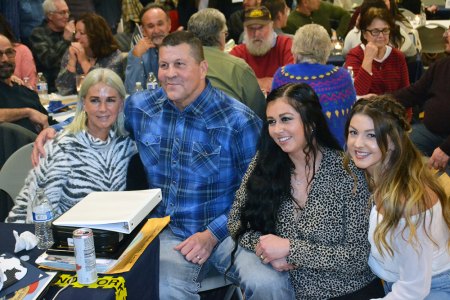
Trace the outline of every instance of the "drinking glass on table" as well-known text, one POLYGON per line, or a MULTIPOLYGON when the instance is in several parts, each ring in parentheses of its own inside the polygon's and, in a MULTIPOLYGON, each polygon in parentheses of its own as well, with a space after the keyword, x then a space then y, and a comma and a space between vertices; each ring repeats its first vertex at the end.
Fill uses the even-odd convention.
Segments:
POLYGON ((80 89, 85 77, 85 75, 78 75, 77 73, 76 78, 76 86, 77 94, 80 90, 80 89))

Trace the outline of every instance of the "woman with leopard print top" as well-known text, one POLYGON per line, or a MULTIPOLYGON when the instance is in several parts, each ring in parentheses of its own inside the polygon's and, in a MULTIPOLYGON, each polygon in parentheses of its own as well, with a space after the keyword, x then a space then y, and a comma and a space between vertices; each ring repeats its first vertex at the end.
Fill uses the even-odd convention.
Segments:
MULTIPOLYGON (((369 216, 369 192, 363 173, 352 164, 347 171, 343 166, 343 157, 338 144, 328 128, 317 95, 306 83, 285 85, 271 92, 267 99, 267 121, 261 135, 259 151, 250 165, 236 196, 228 221, 228 228, 233 239, 238 242, 232 254, 232 265, 240 262, 239 256, 244 252, 252 252, 255 259, 281 273, 288 272, 290 281, 295 291, 295 299, 368 299, 377 297, 383 294, 380 281, 372 274, 367 263, 370 246, 367 240, 369 216)), ((245 272, 253 272, 248 267, 245 272)))

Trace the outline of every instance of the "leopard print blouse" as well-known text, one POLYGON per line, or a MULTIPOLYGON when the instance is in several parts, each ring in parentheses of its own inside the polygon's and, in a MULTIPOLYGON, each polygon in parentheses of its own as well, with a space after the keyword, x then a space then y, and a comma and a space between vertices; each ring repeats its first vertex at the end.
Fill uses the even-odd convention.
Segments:
MULTIPOLYGON (((290 253, 287 258, 287 262, 297 266, 295 270, 290 271, 290 278, 295 290, 297 299, 324 299, 344 295, 362 288, 375 278, 368 266, 368 258, 370 247, 367 237, 370 211, 369 200, 370 195, 363 172, 350 163, 350 170, 356 177, 356 192, 354 192, 355 180, 343 167, 343 158, 340 152, 329 149, 324 149, 321 163, 312 183, 305 207, 300 213, 295 213, 292 198, 283 199, 278 216, 278 221, 276 231, 277 235, 290 240, 290 253)), ((249 166, 237 194, 228 219, 228 228, 232 236, 238 231, 240 224, 240 214, 247 200, 246 183, 256 164, 257 154, 249 166)), ((261 233, 256 231, 248 230, 239 241, 240 246, 254 252, 261 233)))

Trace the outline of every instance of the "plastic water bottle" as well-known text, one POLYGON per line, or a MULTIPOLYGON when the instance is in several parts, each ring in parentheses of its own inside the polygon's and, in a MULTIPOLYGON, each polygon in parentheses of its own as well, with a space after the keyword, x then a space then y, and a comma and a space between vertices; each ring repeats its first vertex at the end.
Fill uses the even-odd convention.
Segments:
POLYGON ((47 104, 48 102, 48 86, 45 78, 41 72, 39 72, 38 75, 37 90, 40 100, 42 104, 47 104))
POLYGON ((32 211, 33 221, 35 224, 35 234, 38 239, 38 245, 37 245, 39 249, 47 249, 51 247, 54 243, 52 231, 51 227, 52 221, 54 216, 52 208, 45 193, 43 189, 38 189, 35 197, 32 203, 32 211))
POLYGON ((148 76, 147 82, 146 85, 146 89, 149 90, 153 90, 157 88, 158 87, 158 83, 156 77, 153 72, 150 72, 148 76))
POLYGON ((134 91, 135 93, 138 92, 143 91, 142 83, 140 82, 136 82, 134 91))

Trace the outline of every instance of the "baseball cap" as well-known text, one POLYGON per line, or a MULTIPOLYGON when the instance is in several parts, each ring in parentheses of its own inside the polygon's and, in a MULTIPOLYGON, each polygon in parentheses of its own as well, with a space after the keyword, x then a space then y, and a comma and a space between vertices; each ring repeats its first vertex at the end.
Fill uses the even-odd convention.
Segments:
POLYGON ((265 6, 262 6, 258 7, 251 7, 246 9, 245 12, 244 22, 243 25, 246 26, 257 24, 260 25, 265 25, 271 22, 272 20, 270 12, 265 6))

